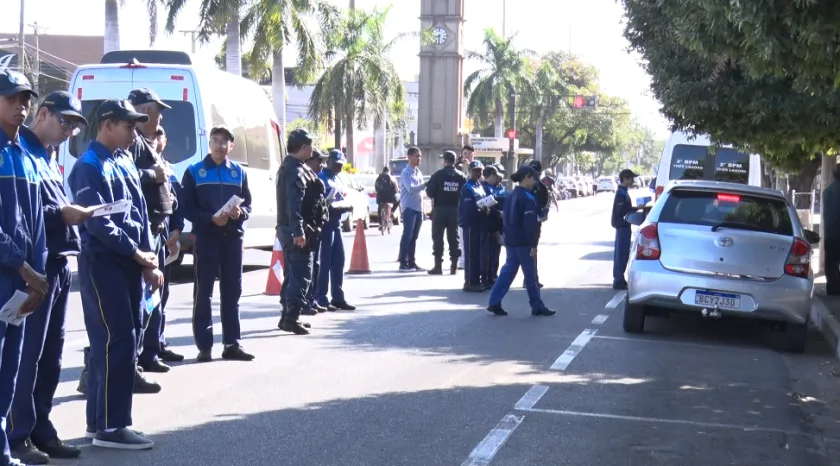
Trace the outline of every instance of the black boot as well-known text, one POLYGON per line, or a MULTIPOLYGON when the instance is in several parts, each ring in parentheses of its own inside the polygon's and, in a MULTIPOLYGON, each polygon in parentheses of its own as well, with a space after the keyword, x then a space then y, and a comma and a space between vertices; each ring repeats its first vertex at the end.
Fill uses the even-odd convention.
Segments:
POLYGON ((77 392, 82 394, 86 394, 87 390, 87 382, 89 362, 90 352, 90 347, 85 347, 83 350, 83 368, 81 373, 79 382, 77 388, 77 392))
POLYGON ((451 261, 450 270, 450 275, 455 275, 457 274, 458 266, 458 259, 454 259, 451 261))
POLYGON ((430 275, 442 275, 442 259, 437 257, 434 259, 435 263, 434 267, 426 272, 430 275))

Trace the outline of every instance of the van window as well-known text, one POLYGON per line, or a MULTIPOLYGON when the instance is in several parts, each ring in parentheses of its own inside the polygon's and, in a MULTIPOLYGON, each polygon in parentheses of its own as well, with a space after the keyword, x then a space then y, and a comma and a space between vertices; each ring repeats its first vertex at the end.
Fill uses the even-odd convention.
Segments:
POLYGON ((748 184, 749 178, 749 162, 750 158, 748 154, 733 149, 725 148, 719 148, 715 153, 715 159, 716 163, 714 177, 714 181, 720 181, 744 184, 748 184))
MULTIPOLYGON (((175 164, 189 159, 195 155, 197 150, 196 135, 195 114, 193 105, 189 102, 182 101, 164 100, 173 109, 164 111, 161 125, 166 131, 168 142, 163 154, 164 158, 171 163, 175 164)), ((98 126, 95 122, 95 115, 99 105, 105 100, 84 100, 82 104, 82 113, 91 125, 77 135, 71 138, 68 145, 69 152, 76 159, 86 151, 90 140, 95 139, 98 131, 98 126)))
POLYGON ((793 235, 793 226, 787 205, 783 200, 745 194, 722 193, 707 191, 699 191, 684 189, 674 189, 670 194, 659 217, 659 223, 669 223, 713 226, 723 224, 729 228, 740 228, 748 230, 785 235, 793 235))
POLYGON ((247 154, 248 164, 251 168, 258 169, 270 169, 270 162, 271 152, 269 148, 269 131, 266 124, 252 127, 245 130, 247 141, 247 154))
POLYGON ((670 176, 670 180, 682 180, 703 179, 704 175, 704 169, 708 153, 708 147, 704 146, 688 145, 679 144, 674 147, 671 159, 670 176))

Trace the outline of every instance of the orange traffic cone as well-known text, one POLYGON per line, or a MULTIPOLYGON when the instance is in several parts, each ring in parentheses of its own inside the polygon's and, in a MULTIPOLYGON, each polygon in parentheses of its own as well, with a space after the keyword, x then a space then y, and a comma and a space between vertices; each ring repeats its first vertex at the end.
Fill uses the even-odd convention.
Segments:
POLYGON ((345 273, 350 274, 368 274, 372 273, 370 268, 366 243, 365 229, 363 219, 358 219, 356 227, 356 235, 354 241, 349 270, 345 273))
POLYGON ((283 273, 284 261, 282 247, 279 241, 279 239, 275 238, 275 243, 273 248, 272 255, 265 294, 276 296, 281 294, 282 284, 284 278, 283 273))

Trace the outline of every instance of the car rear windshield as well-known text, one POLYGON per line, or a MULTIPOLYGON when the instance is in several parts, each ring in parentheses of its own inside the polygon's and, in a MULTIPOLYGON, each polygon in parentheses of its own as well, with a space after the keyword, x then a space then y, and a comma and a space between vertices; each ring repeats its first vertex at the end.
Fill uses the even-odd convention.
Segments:
MULTIPOLYGON (((163 157, 171 163, 175 164, 188 159, 196 154, 196 131, 194 107, 190 102, 169 100, 163 101, 173 108, 164 111, 161 125, 167 134, 167 144, 164 150, 163 157)), ((90 140, 97 138, 98 126, 95 122, 95 115, 96 111, 103 100, 84 100, 82 104, 82 112, 91 125, 70 140, 68 146, 70 154, 76 159, 86 151, 90 140)))
POLYGON ((689 224, 738 228, 790 236, 794 232, 786 201, 740 193, 727 193, 681 189, 674 189, 670 194, 659 216, 659 222, 664 223, 689 224))

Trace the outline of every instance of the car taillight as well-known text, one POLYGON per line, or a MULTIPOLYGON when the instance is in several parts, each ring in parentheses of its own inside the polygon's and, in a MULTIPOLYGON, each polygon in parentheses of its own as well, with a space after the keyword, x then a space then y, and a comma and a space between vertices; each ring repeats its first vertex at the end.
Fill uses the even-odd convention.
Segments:
POLYGON ((657 260, 660 258, 661 252, 658 236, 658 228, 656 223, 652 223, 640 229, 637 240, 636 260, 657 260))
POLYGON ((795 238, 784 267, 785 274, 806 279, 809 275, 810 267, 810 257, 811 247, 807 242, 799 238, 795 238))
POLYGON ((376 193, 374 192, 369 192, 368 195, 371 198, 376 198, 376 193))
POLYGON ((663 186, 657 186, 655 190, 655 195, 654 200, 658 199, 659 196, 663 194, 664 188, 663 186))

